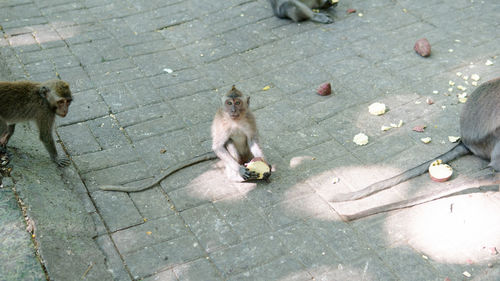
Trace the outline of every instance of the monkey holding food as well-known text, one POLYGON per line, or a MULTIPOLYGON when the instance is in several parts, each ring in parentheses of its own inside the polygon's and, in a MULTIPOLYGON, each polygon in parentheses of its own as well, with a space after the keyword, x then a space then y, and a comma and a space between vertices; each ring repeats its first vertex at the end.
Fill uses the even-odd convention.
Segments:
POLYGON ((148 189, 157 184, 164 179, 175 172, 192 165, 202 162, 219 158, 224 162, 226 174, 230 180, 238 182, 261 179, 267 180, 271 173, 271 168, 265 161, 264 154, 259 145, 258 134, 255 118, 249 107, 249 97, 247 97, 234 86, 225 94, 222 100, 223 105, 218 110, 211 125, 212 145, 213 151, 174 165, 161 174, 157 176, 151 181, 140 186, 127 186, 105 185, 99 187, 103 190, 130 192, 136 192, 148 189))
POLYGON ((333 6, 337 6, 338 0, 270 0, 271 5, 274 13, 278 18, 288 18, 296 22, 308 20, 315 22, 326 24, 332 23, 333 21, 328 15, 321 13, 316 13, 311 9, 320 9, 325 10, 333 6))
POLYGON ((345 220, 352 220, 378 213, 412 206, 448 196, 466 189, 498 184, 500 184, 500 77, 480 85, 469 97, 462 110, 460 118, 461 142, 447 152, 431 160, 391 178, 373 184, 361 190, 349 193, 339 194, 330 200, 334 202, 355 200, 360 199, 425 173, 431 163, 438 159, 445 163, 471 153, 490 162, 488 166, 494 169, 496 173, 477 178, 470 181, 455 185, 451 183, 447 185, 447 189, 439 190, 429 194, 406 200, 372 208, 355 214, 340 216, 345 220))
POLYGON ((51 159, 59 166, 65 166, 70 163, 68 158, 59 156, 58 155, 52 134, 56 114, 64 118, 68 113, 69 107, 73 98, 68 83, 61 80, 50 80, 42 83, 30 81, 4 82, 0 82, 0 146, 6 148, 7 144, 15 129, 15 124, 19 122, 30 121, 34 121, 39 129, 39 135, 40 139, 49 153, 51 159))

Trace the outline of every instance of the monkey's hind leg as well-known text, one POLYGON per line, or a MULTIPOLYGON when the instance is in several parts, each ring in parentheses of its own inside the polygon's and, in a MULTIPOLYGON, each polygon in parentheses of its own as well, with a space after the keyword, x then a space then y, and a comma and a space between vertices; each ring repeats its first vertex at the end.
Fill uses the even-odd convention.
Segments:
POLYGON ((428 202, 452 195, 468 189, 476 189, 482 186, 500 184, 500 173, 490 174, 460 183, 452 187, 452 183, 448 183, 444 190, 433 192, 432 193, 401 201, 388 204, 372 208, 356 213, 348 215, 340 214, 341 219, 346 222, 384 212, 405 208, 410 207, 428 202))

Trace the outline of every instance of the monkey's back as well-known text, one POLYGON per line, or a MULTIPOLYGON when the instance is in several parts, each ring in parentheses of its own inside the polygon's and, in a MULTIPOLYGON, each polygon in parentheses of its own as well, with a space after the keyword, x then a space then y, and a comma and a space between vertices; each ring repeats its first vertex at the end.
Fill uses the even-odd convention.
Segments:
POLYGON ((42 97, 38 95, 34 89, 38 89, 39 83, 28 81, 17 81, 15 82, 0 82, 0 117, 11 120, 9 123, 14 123, 28 120, 27 116, 32 116, 36 113, 37 107, 30 106, 34 103, 40 104, 43 100, 42 97))
POLYGON ((494 147, 500 140, 500 77, 482 84, 470 95, 462 111, 460 118, 461 138, 466 147, 476 155, 483 158, 490 160, 491 154, 494 147))

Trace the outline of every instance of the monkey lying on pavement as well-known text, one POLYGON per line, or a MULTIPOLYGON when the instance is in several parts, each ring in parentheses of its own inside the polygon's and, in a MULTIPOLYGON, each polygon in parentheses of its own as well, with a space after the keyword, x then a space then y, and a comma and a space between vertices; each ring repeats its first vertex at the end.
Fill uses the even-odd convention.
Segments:
POLYGON ((316 13, 311 9, 320 9, 325 10, 333 6, 337 6, 338 0, 270 0, 271 5, 274 13, 278 18, 287 18, 291 19, 296 22, 308 20, 315 22, 327 24, 334 22, 328 15, 321 13, 316 13))
MULTIPOLYGON (((258 179, 259 175, 245 167, 244 164, 255 158, 259 158, 264 161, 264 155, 259 145, 258 138, 258 133, 254 116, 249 107, 249 97, 245 97, 234 85, 231 89, 223 98, 223 105, 217 112, 214 118, 211 129, 212 139, 212 146, 213 152, 207 153, 177 164, 171 167, 151 181, 141 186, 124 186, 104 185, 99 188, 103 190, 130 192, 138 192, 152 187, 170 175, 186 167, 205 161, 219 158, 224 162, 226 173, 229 179, 238 182, 258 179)), ((263 174, 263 179, 267 180, 271 172, 263 174)))
POLYGON ((482 186, 500 184, 500 148, 500 77, 482 84, 471 94, 465 104, 460 117, 461 143, 440 156, 391 178, 373 184, 361 190, 349 193, 339 194, 330 200, 334 202, 347 201, 360 199, 408 180, 426 172, 430 164, 436 159, 440 159, 445 163, 467 154, 471 153, 490 162, 488 166, 497 172, 493 175, 488 175, 458 184, 448 183, 444 190, 439 190, 423 196, 381 206, 350 215, 341 215, 342 219, 346 221, 356 219, 378 213, 412 206, 448 196, 470 188, 476 188, 482 186))
POLYGON ((67 115, 72 99, 72 95, 69 86, 66 82, 59 80, 50 80, 42 83, 29 81, 5 82, 0 82, 0 146, 6 148, 8 141, 14 132, 16 123, 26 121, 35 121, 39 131, 39 135, 52 160, 59 166, 65 166, 69 164, 69 158, 58 156, 54 140, 52 135, 53 127, 56 115, 63 117, 67 115))

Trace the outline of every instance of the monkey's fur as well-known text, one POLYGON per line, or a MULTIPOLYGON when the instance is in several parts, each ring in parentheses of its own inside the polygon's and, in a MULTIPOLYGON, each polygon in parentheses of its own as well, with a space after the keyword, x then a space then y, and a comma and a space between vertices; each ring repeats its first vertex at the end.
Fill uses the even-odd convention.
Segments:
MULTIPOLYGON (((233 85, 232 89, 223 97, 223 105, 217 112, 214 118, 211 129, 212 137, 212 147, 213 151, 177 164, 153 179, 151 181, 140 186, 122 186, 108 185, 100 186, 101 190, 132 192, 138 192, 152 187, 175 172, 187 167, 201 162, 220 158, 224 163, 226 167, 226 173, 229 178, 234 181, 243 181, 256 179, 258 175, 248 170, 243 164, 255 157, 259 157, 263 160, 264 156, 258 144, 258 136, 255 119, 248 107, 249 98, 247 98, 233 85)), ((270 174, 266 174, 264 178, 267 179, 270 174)))
POLYGON ((60 166, 65 166, 69 164, 69 159, 58 156, 54 140, 52 135, 53 131, 53 127, 56 115, 63 117, 67 115, 71 103, 73 98, 68 83, 61 80, 50 80, 42 83, 30 81, 4 82, 0 82, 0 146, 6 147, 9 140, 14 132, 16 123, 27 121, 34 121, 39 129, 39 136, 53 161, 60 166))
POLYGON ((423 203, 447 196, 470 188, 496 184, 500 184, 500 177, 498 173, 500 170, 500 77, 482 84, 470 95, 462 110, 460 118, 461 142, 456 146, 447 152, 431 160, 391 178, 373 184, 359 191, 337 195, 329 200, 334 202, 355 200, 360 199, 425 173, 432 162, 439 159, 446 163, 464 155, 471 153, 483 159, 490 161, 488 166, 494 169, 497 173, 493 175, 484 176, 458 185, 447 184, 447 189, 434 192, 430 194, 407 200, 377 207, 347 216, 343 216, 343 220, 352 220, 378 213, 411 206, 423 203))
POLYGON ((280 18, 288 18, 296 22, 308 20, 315 22, 327 24, 334 22, 330 17, 325 14, 321 13, 315 13, 310 9, 323 9, 325 10, 333 6, 337 5, 338 0, 270 0, 274 15, 280 18))

